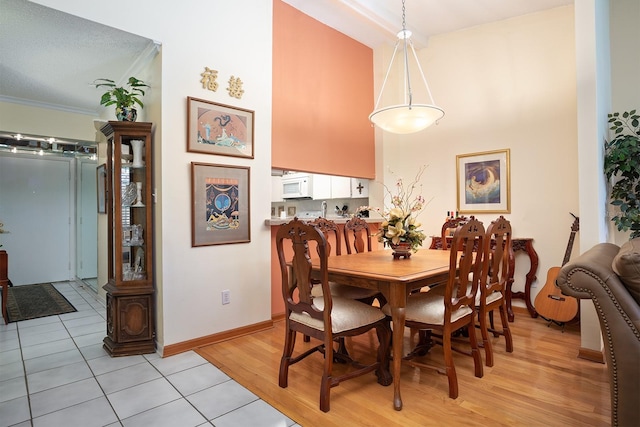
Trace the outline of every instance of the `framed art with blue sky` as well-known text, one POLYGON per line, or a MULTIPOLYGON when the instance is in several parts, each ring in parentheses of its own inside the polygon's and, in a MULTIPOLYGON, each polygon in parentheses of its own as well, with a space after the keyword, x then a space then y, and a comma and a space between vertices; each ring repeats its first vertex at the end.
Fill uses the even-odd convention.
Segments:
POLYGON ((457 191, 457 209, 459 213, 510 213, 510 149, 499 150, 458 155, 456 157, 457 191))

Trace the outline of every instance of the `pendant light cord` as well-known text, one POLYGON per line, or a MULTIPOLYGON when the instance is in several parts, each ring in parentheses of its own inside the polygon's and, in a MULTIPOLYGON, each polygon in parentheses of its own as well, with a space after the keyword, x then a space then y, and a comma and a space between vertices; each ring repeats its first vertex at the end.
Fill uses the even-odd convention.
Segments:
POLYGON ((402 25, 403 31, 404 53, 404 63, 406 78, 407 87, 406 87, 408 99, 408 106, 411 110, 412 102, 412 93, 410 77, 408 59, 408 48, 407 44, 408 36, 407 38, 406 19, 406 15, 405 0, 402 0, 402 25))

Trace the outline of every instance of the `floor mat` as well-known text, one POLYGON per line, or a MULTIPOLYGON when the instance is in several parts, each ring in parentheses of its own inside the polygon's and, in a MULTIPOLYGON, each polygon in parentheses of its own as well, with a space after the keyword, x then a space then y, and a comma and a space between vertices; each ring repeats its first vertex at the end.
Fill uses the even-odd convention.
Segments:
POLYGON ((44 284, 23 285, 10 287, 8 290, 7 307, 8 321, 13 322, 73 312, 77 311, 73 305, 50 283, 42 283, 44 284))

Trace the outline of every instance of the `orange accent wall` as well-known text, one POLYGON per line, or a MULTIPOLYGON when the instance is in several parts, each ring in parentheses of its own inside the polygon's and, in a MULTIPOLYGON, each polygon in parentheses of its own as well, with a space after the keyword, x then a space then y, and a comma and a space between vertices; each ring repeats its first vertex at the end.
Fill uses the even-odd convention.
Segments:
POLYGON ((375 179, 375 161, 374 130, 367 118, 374 106, 373 67, 373 50, 368 47, 317 21, 279 0, 274 0, 273 5, 273 74, 272 137, 272 164, 274 168, 375 179))

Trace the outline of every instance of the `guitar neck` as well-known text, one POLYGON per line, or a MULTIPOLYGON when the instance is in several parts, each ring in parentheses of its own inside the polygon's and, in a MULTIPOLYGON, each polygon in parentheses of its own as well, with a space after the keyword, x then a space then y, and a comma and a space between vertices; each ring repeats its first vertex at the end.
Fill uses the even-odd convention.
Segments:
POLYGON ((573 246, 575 237, 576 231, 571 231, 570 237, 568 243, 565 254, 563 259, 562 266, 564 266, 570 259, 573 246))

